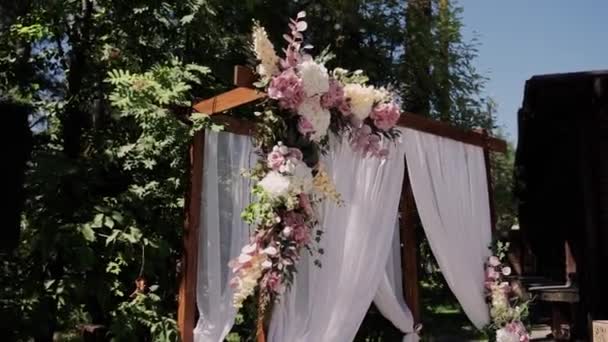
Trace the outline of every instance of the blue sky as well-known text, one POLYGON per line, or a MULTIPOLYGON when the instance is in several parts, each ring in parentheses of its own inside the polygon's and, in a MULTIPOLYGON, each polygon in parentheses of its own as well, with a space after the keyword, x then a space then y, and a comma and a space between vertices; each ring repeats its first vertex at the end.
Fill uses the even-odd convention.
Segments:
POLYGON ((517 136, 517 124, 516 113, 522 102, 525 81, 535 74, 554 73, 608 69, 608 0, 460 0, 459 4, 464 8, 465 37, 470 39, 476 33, 480 41, 479 57, 476 64, 479 70, 490 78, 486 89, 488 94, 498 102, 498 124, 504 127, 511 141, 516 142, 517 136))

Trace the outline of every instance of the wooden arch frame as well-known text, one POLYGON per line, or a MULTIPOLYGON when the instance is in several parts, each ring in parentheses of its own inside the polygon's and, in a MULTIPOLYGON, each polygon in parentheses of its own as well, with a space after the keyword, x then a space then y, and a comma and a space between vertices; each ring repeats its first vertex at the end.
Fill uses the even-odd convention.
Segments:
MULTIPOLYGON (((183 248, 178 301, 178 324, 182 342, 192 342, 196 316, 196 294, 198 247, 198 238, 200 222, 201 207, 204 140, 204 131, 199 131, 195 135, 189 151, 190 165, 190 186, 186 196, 186 217, 183 238, 183 248)), ((213 122, 226 125, 226 131, 241 135, 251 135, 255 127, 252 122, 221 114, 226 111, 263 98, 267 95, 252 88, 254 76, 250 70, 244 67, 236 66, 234 76, 235 89, 196 103, 191 107, 194 111, 211 115, 213 122)), ((489 154, 493 152, 505 153, 507 148, 505 141, 489 136, 486 131, 467 131, 447 124, 410 113, 403 113, 397 125, 466 143, 482 147, 485 156, 492 225, 492 229, 496 228, 489 154)), ((412 312, 415 322, 420 322, 420 314, 417 260, 417 252, 416 248, 402 248, 402 263, 404 283, 403 291, 406 302, 412 312)), ((416 231, 406 227, 412 227, 417 218, 417 211, 409 178, 406 171, 404 178, 399 208, 401 216, 400 225, 400 239, 403 245, 403 241, 416 241, 416 231)), ((258 334, 263 337, 257 341, 264 341, 263 334, 258 334)))

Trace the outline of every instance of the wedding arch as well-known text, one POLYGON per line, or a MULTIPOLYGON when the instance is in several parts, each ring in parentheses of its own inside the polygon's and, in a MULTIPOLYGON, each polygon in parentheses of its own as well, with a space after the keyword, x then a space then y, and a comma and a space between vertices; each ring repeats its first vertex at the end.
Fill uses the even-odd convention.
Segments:
MULTIPOLYGON (((396 302, 405 300, 406 310, 411 310, 414 322, 420 322, 416 246, 411 243, 417 241, 415 232, 411 227, 419 214, 434 253, 450 286, 472 321, 483 321, 484 317, 471 317, 477 313, 467 312, 466 302, 483 300, 483 273, 483 263, 489 254, 486 250, 491 238, 491 230, 495 226, 489 158, 490 152, 506 152, 506 142, 488 135, 486 131, 467 131, 413 114, 403 113, 397 124, 403 133, 403 158, 391 158, 394 162, 385 168, 398 169, 395 181, 403 183, 394 196, 395 203, 380 203, 383 207, 397 206, 401 219, 394 218, 398 225, 397 236, 394 246, 373 246, 378 249, 390 249, 385 259, 394 258, 401 274, 394 280, 396 273, 382 275, 388 288, 381 297, 376 293, 376 301, 390 302, 385 307, 395 319, 388 318, 395 323, 403 316, 403 311, 396 302), (472 260, 479 263, 470 269, 478 269, 481 278, 467 274, 465 263, 472 260), (403 284, 402 293, 395 293, 390 282, 403 284), (460 271, 472 280, 462 285, 460 271), (435 227, 433 231, 426 230, 427 226, 435 227), (407 243, 409 248, 399 248, 407 243), (481 198, 471 199, 471 195, 481 198), (459 206, 453 207, 459 201, 459 206)), ((222 171, 232 171, 239 178, 239 170, 250 163, 246 152, 229 149, 251 149, 244 138, 252 134, 255 128, 252 122, 221 113, 266 98, 265 94, 253 88, 254 75, 248 68, 236 66, 234 81, 236 88, 227 92, 196 103, 192 107, 193 111, 210 115, 213 122, 225 126, 225 133, 199 131, 195 135, 190 150, 190 189, 186 199, 186 222, 184 228, 178 315, 178 324, 183 342, 192 342, 197 318, 197 280, 204 276, 199 269, 207 248, 214 248, 216 252, 225 247, 200 243, 207 238, 204 234, 220 234, 206 232, 204 224, 209 220, 203 214, 204 195, 203 181, 205 170, 212 170, 205 177, 220 178, 222 171), (215 159, 232 152, 241 154, 233 159, 245 162, 242 166, 233 160, 228 169, 220 170, 215 159)), ((274 330, 269 334, 290 334, 287 319, 310 319, 301 315, 307 311, 293 313, 299 293, 285 299, 285 305, 293 307, 274 310, 270 326, 258 325, 258 341, 264 341, 271 325, 274 330), (275 325, 283 325, 278 333, 275 325)), ((395 225, 388 216, 376 216, 376 224, 395 225)), ((406 333, 412 332, 410 328, 398 327, 406 333)), ((220 302, 202 304, 207 306, 220 305, 220 302)), ((309 291, 295 284, 295 290, 309 291)), ((358 327, 361 322, 348 322, 358 327)), ((225 327, 211 327, 221 331, 225 327)), ((369 166, 377 170, 378 164, 369 166)), ((367 308, 371 302, 361 304, 367 308)), ((225 250, 221 253, 235 253, 225 250)), ((352 284, 353 289, 360 284, 352 284)))

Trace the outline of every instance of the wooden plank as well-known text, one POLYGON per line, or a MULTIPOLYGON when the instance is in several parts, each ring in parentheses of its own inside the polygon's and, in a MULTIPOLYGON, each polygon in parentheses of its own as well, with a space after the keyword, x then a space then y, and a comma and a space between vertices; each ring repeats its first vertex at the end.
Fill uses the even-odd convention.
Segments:
POLYGON ((189 151, 190 167, 190 186, 186 198, 185 207, 187 211, 183 235, 183 247, 178 304, 178 326, 182 342, 193 342, 193 331, 195 326, 196 306, 196 294, 197 276, 198 242, 202 197, 202 174, 204 166, 204 131, 199 131, 195 135, 189 151))
POLYGON ((266 97, 266 94, 250 88, 244 87, 238 87, 229 91, 208 99, 199 102, 193 105, 193 109, 200 113, 208 114, 211 115, 223 112, 255 101, 266 97))
POLYGON ((403 161, 406 163, 399 207, 400 217, 399 223, 400 231, 402 271, 402 277, 403 293, 405 301, 412 313, 414 324, 420 323, 420 301, 418 275, 418 242, 416 230, 416 226, 418 221, 418 215, 407 168, 407 162, 403 161))
POLYGON ((234 86, 240 87, 253 88, 253 84, 256 80, 256 77, 254 73, 250 68, 238 65, 234 66, 234 86))

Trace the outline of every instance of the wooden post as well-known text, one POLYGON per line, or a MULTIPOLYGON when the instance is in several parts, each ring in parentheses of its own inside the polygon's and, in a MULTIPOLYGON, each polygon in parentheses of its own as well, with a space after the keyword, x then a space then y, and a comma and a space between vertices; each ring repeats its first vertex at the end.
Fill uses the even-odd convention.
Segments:
POLYGON ((199 131, 195 135, 189 151, 190 169, 190 186, 185 199, 186 218, 183 236, 183 245, 178 304, 178 326, 182 342, 193 342, 193 331, 195 326, 196 306, 197 267, 198 251, 198 242, 200 221, 202 193, 202 176, 204 164, 204 131, 199 131))
POLYGON ((402 265, 402 275, 403 293, 405 301, 412 313, 414 324, 420 323, 420 302, 418 276, 418 241, 416 231, 416 225, 418 220, 418 216, 410 180, 407 168, 407 162, 404 161, 406 165, 404 173, 400 203, 400 218, 399 222, 400 226, 401 255, 402 265))
MULTIPOLYGON (((497 226, 496 228, 497 221, 494 198, 494 187, 492 175, 491 170, 492 168, 491 163, 490 149, 488 145, 484 145, 483 148, 484 158, 486 169, 486 173, 488 192, 488 197, 490 209, 491 225, 492 233, 496 232, 497 226)), ((487 130, 483 130, 482 133, 485 141, 489 142, 490 138, 487 130)))

